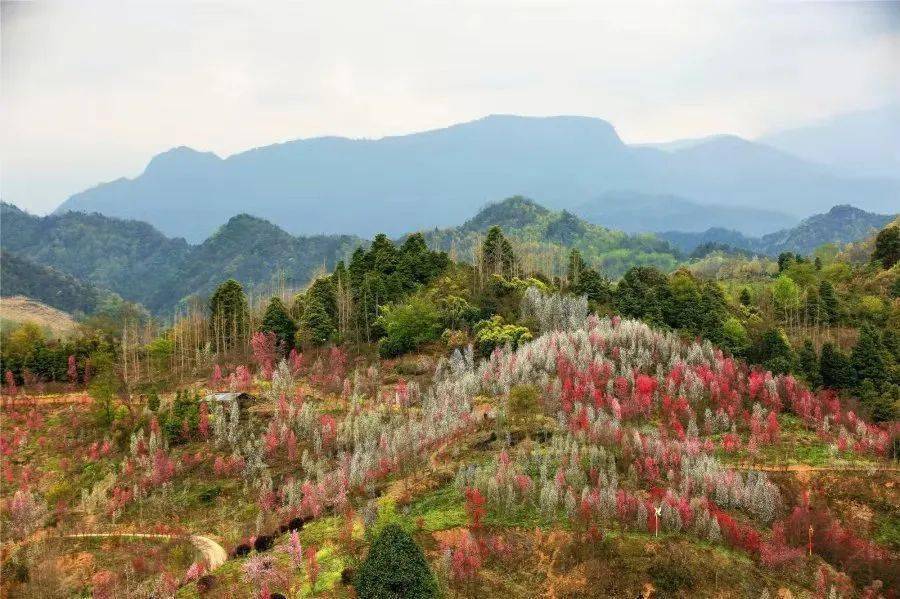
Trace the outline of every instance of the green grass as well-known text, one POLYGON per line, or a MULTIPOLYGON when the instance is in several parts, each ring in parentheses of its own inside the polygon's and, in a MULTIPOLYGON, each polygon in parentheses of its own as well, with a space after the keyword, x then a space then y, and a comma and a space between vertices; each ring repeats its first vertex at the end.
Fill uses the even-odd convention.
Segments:
POLYGON ((447 485, 423 496, 411 506, 409 516, 414 522, 420 518, 424 523, 424 529, 429 532, 444 530, 464 526, 468 519, 465 511, 463 495, 452 485, 447 485))
POLYGON ((895 550, 900 549, 900 515, 894 513, 882 519, 878 525, 873 539, 878 543, 889 547, 895 550))
MULTIPOLYGON (((405 520, 401 525, 415 523, 420 517, 424 524, 424 531, 433 532, 465 526, 470 522, 465 507, 465 500, 462 494, 451 484, 426 494, 412 505, 405 520)), ((529 503, 525 505, 517 504, 507 509, 500 509, 488 502, 487 512, 483 521, 485 526, 500 528, 546 528, 560 522, 564 527, 568 526, 567 519, 562 510, 552 518, 542 515, 536 505, 529 503)))
MULTIPOLYGON (((814 467, 841 466, 864 466, 872 463, 873 460, 850 451, 840 452, 832 445, 821 440, 815 432, 808 429, 801 419, 789 414, 782 414, 778 417, 781 428, 779 444, 771 445, 763 445, 759 447, 759 454, 752 460, 755 464, 776 466, 799 465, 814 467)), ((727 453, 718 447, 715 455, 724 462, 728 463, 752 461, 745 447, 749 436, 745 433, 742 437, 743 448, 735 453, 727 453)), ((722 435, 713 435, 713 440, 718 444, 722 435)))

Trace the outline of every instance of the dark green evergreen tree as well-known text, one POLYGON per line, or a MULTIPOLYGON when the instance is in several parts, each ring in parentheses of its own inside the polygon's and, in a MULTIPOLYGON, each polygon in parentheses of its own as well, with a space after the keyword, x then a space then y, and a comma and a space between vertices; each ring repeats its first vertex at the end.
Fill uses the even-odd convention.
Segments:
POLYGON ((662 272, 651 266, 642 266, 629 269, 618 283, 615 293, 614 300, 616 309, 623 315, 642 319, 652 324, 664 324, 663 303, 668 299, 668 280, 662 272))
POLYGON ((838 389, 846 388, 852 386, 854 377, 853 370, 848 357, 831 343, 828 342, 823 345, 820 357, 820 376, 823 386, 827 388, 838 389))
POLYGON ((297 325, 291 317, 281 299, 277 297, 272 297, 266 309, 259 329, 264 332, 274 332, 282 351, 287 352, 294 346, 295 334, 297 330, 297 325))
POLYGON ((445 252, 434 252, 429 249, 422 234, 416 233, 407 238, 401 247, 398 268, 398 274, 403 292, 410 293, 422 285, 426 284, 435 278, 449 266, 449 258, 445 252))
POLYGON ((299 336, 301 342, 319 346, 324 345, 333 340, 336 331, 333 319, 329 315, 320 297, 312 296, 307 298, 304 306, 304 310, 299 329, 299 336))
POLYGON ((781 252, 778 257, 778 262, 779 272, 783 272, 792 266, 795 262, 799 261, 800 257, 796 255, 792 252, 781 252))
POLYGON ((900 227, 896 226, 888 226, 880 231, 876 237, 875 242, 875 247, 872 256, 872 261, 880 261, 883 268, 887 269, 893 267, 900 259, 900 227))
POLYGON ((827 316, 823 310, 819 294, 817 288, 811 288, 806 290, 806 295, 804 305, 804 315, 806 324, 813 325, 816 323, 823 324, 828 324, 827 316))
POLYGON ((510 243, 503 234, 499 226, 494 226, 489 229, 481 248, 483 268, 487 274, 496 274, 506 278, 512 278, 516 273, 517 261, 510 243))
POLYGON ((435 598, 440 595, 438 586, 421 549, 406 531, 396 524, 390 524, 384 528, 372 544, 368 554, 359 571, 356 583, 356 594, 361 599, 422 599, 435 598))
POLYGON ((249 313, 248 304, 241 285, 232 278, 219 285, 209 301, 210 319, 210 327, 218 350, 226 351, 241 343, 246 338, 249 313))
POLYGON ((777 329, 770 329, 765 331, 761 338, 751 349, 751 361, 760 364, 774 373, 786 373, 792 371, 795 363, 795 357, 783 332, 777 329))
POLYGON ((818 295, 819 306, 821 313, 820 322, 823 324, 837 324, 840 320, 841 312, 840 305, 833 286, 829 281, 824 280, 819 284, 818 295))
POLYGON ((586 265, 579 250, 574 248, 570 251, 569 255, 566 279, 567 285, 570 289, 577 288, 580 284, 582 272, 586 269, 586 265))
POLYGON ((798 367, 799 371, 812 389, 818 388, 821 384, 821 379, 819 365, 819 358, 811 341, 807 339, 804 344, 798 355, 798 367))
POLYGON ((321 277, 314 282, 303 296, 303 309, 299 324, 299 338, 301 342, 316 345, 324 345, 334 340, 337 332, 337 310, 335 294, 330 277, 321 277))
POLYGON ((852 366, 857 384, 867 380, 872 382, 876 389, 880 390, 888 379, 888 374, 886 370, 884 356, 885 350, 881 338, 875 329, 869 325, 865 325, 861 328, 858 340, 851 353, 850 362, 852 366))
POLYGON ((751 295, 748 288, 744 287, 741 291, 739 295, 739 300, 742 306, 750 306, 752 301, 751 295))
POLYGON ((896 385, 888 385, 881 391, 871 380, 866 379, 859 386, 857 393, 861 403, 869 413, 873 421, 878 422, 894 421, 897 417, 897 410, 900 405, 900 386, 896 385))
POLYGON ((609 304, 612 300, 611 286, 609 280, 594 269, 587 266, 584 261, 580 252, 576 249, 572 249, 569 256, 566 281, 569 291, 575 294, 585 295, 595 308, 601 305, 609 304))

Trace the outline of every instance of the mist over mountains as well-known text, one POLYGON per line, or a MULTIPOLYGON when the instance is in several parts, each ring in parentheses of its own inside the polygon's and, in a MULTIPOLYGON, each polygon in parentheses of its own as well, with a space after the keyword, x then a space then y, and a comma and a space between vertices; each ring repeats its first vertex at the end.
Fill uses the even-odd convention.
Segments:
MULTIPOLYGON (((862 176, 900 177, 900 103, 895 103, 877 109, 861 111, 838 115, 814 124, 773 133, 759 138, 758 142, 773 146, 807 160, 834 167, 844 174, 862 176)), ((896 204, 900 204, 900 198, 895 198, 896 204)))
POLYGON ((849 177, 766 145, 726 135, 663 148, 625 145, 608 122, 587 116, 533 117, 497 115, 437 130, 373 140, 328 137, 304 139, 262 147, 225 158, 181 146, 154 157, 140 176, 102 184, 68 198, 56 212, 81 211, 146 221, 168 235, 199 243, 233 215, 244 212, 276 222, 291 234, 344 233, 368 237, 379 231, 395 236, 411 230, 457 225, 492 199, 519 194, 539 198, 548 208, 580 211, 594 223, 634 231, 662 230, 665 219, 679 224, 664 227, 699 231, 716 224, 755 236, 787 226, 813 212, 824 211, 837 204, 851 203, 866 210, 892 212, 900 196, 900 181, 894 179, 849 177), (632 219, 623 218, 623 205, 632 219), (634 197, 642 198, 638 210, 634 197))

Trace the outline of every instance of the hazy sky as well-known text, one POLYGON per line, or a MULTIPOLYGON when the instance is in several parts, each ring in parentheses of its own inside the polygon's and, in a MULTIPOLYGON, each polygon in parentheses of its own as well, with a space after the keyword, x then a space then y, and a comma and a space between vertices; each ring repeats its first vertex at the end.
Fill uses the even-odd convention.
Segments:
POLYGON ((363 1, 190 3, 154 0, 141 3, 84 1, 2 3, 2 198, 35 212, 48 212, 70 195, 102 181, 139 174, 153 154, 181 144, 223 155, 270 143, 325 134, 371 137, 429 129, 494 113, 591 115, 609 120, 627 142, 657 141, 725 132, 751 137, 843 112, 876 107, 900 99, 900 3, 871 4, 575 2, 383 2, 363 1))

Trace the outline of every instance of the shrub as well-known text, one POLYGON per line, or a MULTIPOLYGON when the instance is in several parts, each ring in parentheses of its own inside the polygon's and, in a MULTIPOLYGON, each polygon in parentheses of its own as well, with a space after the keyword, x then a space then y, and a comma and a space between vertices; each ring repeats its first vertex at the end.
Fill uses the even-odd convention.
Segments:
POLYGON ((693 576, 690 571, 686 566, 677 563, 670 557, 664 557, 652 564, 649 569, 648 573, 657 588, 662 591, 669 593, 675 592, 679 590, 692 588, 695 583, 693 576))
POLYGON ((359 571, 356 588, 358 596, 362 599, 373 598, 381 599, 396 598, 426 598, 439 596, 438 586, 422 551, 409 534, 396 524, 390 524, 383 529, 372 545, 368 555, 359 571))
POLYGON ((532 334, 526 327, 513 324, 506 324, 501 316, 495 315, 491 319, 482 321, 476 324, 475 329, 476 344, 479 352, 485 356, 489 355, 495 348, 504 346, 508 343, 513 348, 532 339, 532 334))
POLYGON ((386 331, 386 336, 379 342, 379 352, 382 357, 393 357, 413 350, 425 343, 438 339, 442 330, 442 318, 435 305, 425 297, 418 295, 412 297, 405 303, 389 305, 383 308, 377 324, 386 331))

